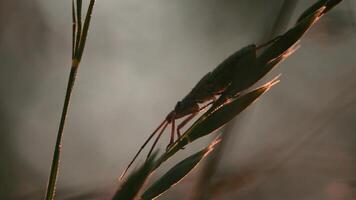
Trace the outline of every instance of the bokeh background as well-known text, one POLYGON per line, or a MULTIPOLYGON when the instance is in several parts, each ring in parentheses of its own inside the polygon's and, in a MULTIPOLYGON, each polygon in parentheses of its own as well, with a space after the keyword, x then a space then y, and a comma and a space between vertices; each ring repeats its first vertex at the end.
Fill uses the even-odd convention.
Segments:
MULTIPOLYGON (((250 43, 260 43, 292 26, 303 10, 316 1, 307 0, 291 1, 286 9, 284 0, 183 0, 175 1, 153 0, 97 0, 86 48, 76 84, 64 136, 64 144, 58 188, 58 199, 108 199, 118 186, 117 178, 146 138, 172 108, 194 85, 200 78, 233 52, 250 43)), ((269 74, 262 83, 282 72, 281 82, 228 126, 233 133, 226 147, 216 175, 217 184, 213 193, 215 199, 277 200, 282 199, 297 200, 351 200, 356 198, 356 55, 356 1, 345 0, 321 19, 301 41, 301 48, 269 74)), ((12 1, 0 0, 0 199, 40 199, 45 191, 70 66, 71 48, 71 1, 12 1)), ((160 199, 189 199, 193 195, 203 164, 184 180, 160 199)), ((206 145, 213 135, 191 145, 164 166, 163 170, 206 145)), ((168 136, 161 140, 161 149, 165 148, 168 136)))

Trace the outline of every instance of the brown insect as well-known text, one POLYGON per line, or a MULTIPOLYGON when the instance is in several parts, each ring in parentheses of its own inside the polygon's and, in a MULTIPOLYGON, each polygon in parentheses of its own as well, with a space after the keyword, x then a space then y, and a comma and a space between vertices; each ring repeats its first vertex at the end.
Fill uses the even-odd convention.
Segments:
POLYGON ((216 101, 216 97, 220 95, 228 96, 227 92, 228 87, 234 83, 236 74, 242 73, 247 69, 244 67, 239 67, 241 62, 248 60, 253 62, 256 61, 257 50, 261 48, 269 45, 279 39, 277 36, 276 38, 266 43, 259 46, 254 45, 249 45, 241 49, 233 54, 216 67, 214 70, 206 74, 181 101, 177 102, 175 107, 166 117, 148 138, 141 147, 127 167, 121 177, 123 177, 127 171, 150 140, 152 139, 154 135, 158 133, 157 137, 154 142, 146 158, 150 156, 161 136, 169 124, 171 124, 170 140, 167 149, 173 144, 176 133, 179 140, 181 135, 180 133, 182 128, 190 121, 202 110, 210 105, 217 106, 221 105, 221 101, 216 101), (182 122, 178 124, 177 129, 176 127, 175 120, 186 117, 182 122), (201 106, 199 105, 208 102, 207 104, 201 106))

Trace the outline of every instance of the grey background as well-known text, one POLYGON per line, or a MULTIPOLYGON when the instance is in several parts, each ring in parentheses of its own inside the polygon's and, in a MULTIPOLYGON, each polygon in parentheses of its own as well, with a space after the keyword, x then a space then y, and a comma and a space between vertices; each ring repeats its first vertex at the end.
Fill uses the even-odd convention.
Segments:
MULTIPOLYGON (((118 185, 117 177, 149 134, 173 107, 194 85, 205 73, 211 70, 231 53, 250 43, 260 42, 270 31, 284 1, 240 0, 186 0, 174 1, 152 0, 97 0, 86 48, 76 84, 64 136, 64 148, 58 185, 58 199, 80 199, 72 196, 91 193, 85 199, 109 198, 118 185)), ((277 85, 236 120, 236 128, 220 166, 217 178, 237 178, 227 189, 216 193, 216 199, 333 199, 354 199, 356 195, 355 183, 356 179, 356 132, 355 54, 356 40, 356 2, 352 0, 345 1, 321 19, 301 41, 301 48, 272 72, 261 84, 281 72, 281 83, 277 85)), ((0 1, 0 199, 39 199, 45 190, 70 65, 71 27, 71 1, 0 1)), ((190 177, 164 195, 160 199, 188 199, 194 191, 194 185, 199 176, 199 166, 190 177)), ((212 135, 195 143, 164 165, 163 170, 206 145, 212 135)), ((291 20, 287 27, 291 27, 300 13, 315 1, 300 0, 291 14, 291 20)), ((168 136, 161 140, 161 149, 165 148, 168 136)))

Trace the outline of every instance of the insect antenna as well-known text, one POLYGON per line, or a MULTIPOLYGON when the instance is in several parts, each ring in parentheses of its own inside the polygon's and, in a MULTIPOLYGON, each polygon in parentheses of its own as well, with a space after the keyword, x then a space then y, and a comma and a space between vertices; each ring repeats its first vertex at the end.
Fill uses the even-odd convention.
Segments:
POLYGON ((146 158, 146 161, 150 156, 151 154, 154 149, 154 148, 156 145, 162 134, 166 128, 169 123, 166 123, 162 129, 159 133, 150 150, 146 158))
POLYGON ((163 131, 168 124, 166 118, 154 131, 148 138, 140 148, 139 150, 129 164, 125 169, 121 176, 120 176, 119 180, 122 180, 123 176, 124 177, 128 170, 134 162, 138 156, 147 144, 157 132, 164 124, 166 126, 162 129, 163 130, 159 133, 162 134, 161 132, 163 132, 163 131))

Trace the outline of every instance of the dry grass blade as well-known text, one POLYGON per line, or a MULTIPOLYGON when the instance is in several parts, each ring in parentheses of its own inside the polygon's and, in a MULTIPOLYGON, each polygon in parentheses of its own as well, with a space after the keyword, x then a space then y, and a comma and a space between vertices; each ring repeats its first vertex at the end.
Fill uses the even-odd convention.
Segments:
POLYGON ((170 149, 161 156, 157 163, 155 167, 156 168, 166 160, 172 156, 181 149, 188 144, 219 129, 229 121, 244 110, 255 101, 263 94, 269 90, 274 84, 278 83, 278 79, 274 79, 261 87, 254 90, 244 95, 231 99, 223 105, 219 107, 214 109, 214 111, 208 111, 203 115, 184 133, 180 139, 176 141, 170 149))
MULTIPOLYGON (((259 61, 262 65, 262 66, 268 63, 284 54, 294 46, 306 32, 322 15, 326 7, 321 7, 312 14, 305 18, 284 34, 273 44, 262 53, 259 57, 259 61)), ((266 68, 265 70, 260 73, 263 74, 267 73, 270 69, 266 68)))
POLYGON ((298 23, 303 20, 304 20, 304 18, 308 16, 317 10, 324 6, 326 7, 326 8, 323 13, 325 13, 327 12, 342 1, 343 0, 319 0, 319 1, 312 5, 312 6, 302 13, 300 17, 298 18, 297 23, 298 23))
POLYGON ((144 200, 149 200, 158 197, 170 188, 176 184, 180 181, 199 164, 200 161, 208 155, 214 150, 216 145, 220 142, 220 139, 215 139, 209 146, 187 158, 183 160, 173 167, 159 179, 148 188, 144 193, 141 198, 144 200))
POLYGON ((153 168, 155 159, 157 152, 155 152, 144 164, 144 165, 140 167, 137 171, 133 172, 121 186, 115 194, 113 198, 111 199, 116 200, 130 200, 135 199, 145 182, 147 178, 150 174, 153 168))

